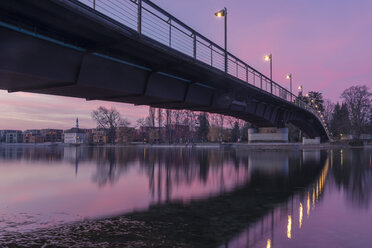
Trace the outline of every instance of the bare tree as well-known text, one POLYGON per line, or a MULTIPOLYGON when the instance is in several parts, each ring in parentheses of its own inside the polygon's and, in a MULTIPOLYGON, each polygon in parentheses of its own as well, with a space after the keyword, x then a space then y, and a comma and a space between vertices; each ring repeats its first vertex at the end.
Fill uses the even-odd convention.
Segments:
POLYGON ((137 119, 135 128, 136 127, 137 128, 138 127, 142 127, 146 126, 146 119, 144 118, 140 118, 138 119, 137 119))
POLYGON ((187 139, 188 137, 188 142, 192 142, 193 136, 192 138, 192 133, 195 131, 198 120, 198 116, 196 112, 189 110, 184 110, 183 112, 184 120, 184 124, 188 126, 189 130, 188 129, 187 139))
POLYGON ((171 109, 166 109, 166 121, 165 119, 166 125, 165 123, 166 129, 166 134, 168 142, 169 143, 170 143, 172 138, 171 135, 170 125, 172 124, 172 113, 173 113, 171 109))
POLYGON ((163 112, 161 108, 158 108, 157 120, 158 122, 158 137, 160 143, 161 140, 161 129, 163 122, 163 112))
POLYGON ((154 107, 149 107, 149 116, 147 118, 148 126, 153 127, 151 128, 155 128, 155 113, 156 111, 154 107))
POLYGON ((102 106, 101 106, 96 110, 92 111, 91 115, 94 120, 95 120, 97 124, 97 128, 101 128, 106 130, 108 137, 109 143, 113 144, 115 143, 116 129, 119 125, 121 121, 121 117, 119 112, 114 108, 108 109, 102 106))
POLYGON ((345 102, 348 108, 350 117, 352 131, 354 132, 356 139, 359 139, 361 134, 366 127, 368 123, 368 115, 370 111, 371 107, 371 99, 372 94, 368 90, 367 86, 363 85, 364 86, 353 86, 345 90, 341 95, 345 102))
POLYGON ((118 143, 127 143, 133 141, 133 135, 134 137, 133 129, 129 127, 130 123, 127 119, 122 118, 117 129, 116 135, 116 139, 118 143))
POLYGON ((325 99, 323 105, 324 109, 323 113, 325 121, 328 126, 330 126, 330 125, 332 118, 333 113, 335 106, 329 99, 325 99))

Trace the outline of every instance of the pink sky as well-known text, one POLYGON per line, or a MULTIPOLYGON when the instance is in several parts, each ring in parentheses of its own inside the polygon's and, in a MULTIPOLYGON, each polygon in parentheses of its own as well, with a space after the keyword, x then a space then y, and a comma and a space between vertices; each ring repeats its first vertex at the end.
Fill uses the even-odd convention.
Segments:
MULTIPOLYGON (((268 64, 263 61, 263 56, 267 53, 273 53, 273 79, 285 87, 289 87, 289 83, 283 78, 288 72, 293 74, 295 89, 300 84, 304 85, 305 91, 321 91, 325 97, 333 101, 340 101, 339 97, 343 90, 352 85, 368 85, 372 90, 372 65, 370 61, 372 56, 372 32, 370 32, 372 24, 372 1, 366 0, 351 1, 347 0, 315 0, 311 1, 287 0, 254 0, 250 1, 242 0, 190 0, 186 1, 154 0, 154 2, 210 39, 223 46, 223 21, 215 17, 212 13, 226 6, 228 10, 228 50, 252 66, 266 74, 270 73, 268 64)), ((94 127, 95 123, 90 118, 91 111, 101 105, 117 107, 121 114, 134 124, 136 119, 147 115, 148 108, 144 106, 135 106, 128 104, 94 101, 88 102, 83 99, 79 99, 26 93, 14 93, 10 94, 5 91, 0 91, 0 104, 1 108, 0 123, 0 129, 57 128, 68 128, 74 125, 74 121, 78 116, 82 127, 94 127)))

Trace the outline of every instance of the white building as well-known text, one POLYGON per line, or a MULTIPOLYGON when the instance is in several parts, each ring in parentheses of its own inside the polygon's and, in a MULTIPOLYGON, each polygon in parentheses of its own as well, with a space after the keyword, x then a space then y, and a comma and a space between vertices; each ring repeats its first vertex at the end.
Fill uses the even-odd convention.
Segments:
POLYGON ((79 128, 78 117, 76 120, 76 127, 65 131, 64 134, 64 143, 69 144, 75 144, 80 145, 78 144, 83 144, 87 143, 86 135, 85 131, 79 128))

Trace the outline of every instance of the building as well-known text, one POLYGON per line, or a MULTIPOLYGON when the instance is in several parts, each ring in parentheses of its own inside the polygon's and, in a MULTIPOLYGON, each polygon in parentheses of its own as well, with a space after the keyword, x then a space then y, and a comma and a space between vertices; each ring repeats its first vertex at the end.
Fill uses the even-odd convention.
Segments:
POLYGON ((120 144, 125 144, 134 141, 136 135, 136 131, 135 128, 131 127, 117 127, 116 130, 116 134, 115 143, 120 144))
POLYGON ((44 142, 51 142, 53 143, 58 142, 62 142, 63 140, 63 130, 57 129, 43 129, 39 131, 41 131, 41 135, 44 139, 44 142))
POLYGON ((0 140, 1 142, 12 143, 22 143, 23 140, 22 131, 18 130, 1 130, 0 135, 0 140))
POLYGON ((76 145, 83 144, 87 143, 86 135, 86 131, 84 129, 80 129, 79 126, 78 117, 76 120, 76 127, 65 131, 64 134, 64 143, 69 144, 74 144, 76 145))
POLYGON ((40 130, 25 130, 23 134, 23 143, 43 143, 44 141, 44 137, 42 135, 40 130))
POLYGON ((92 129, 91 136, 91 142, 94 144, 106 144, 108 141, 108 137, 105 129, 98 128, 96 129, 92 129))

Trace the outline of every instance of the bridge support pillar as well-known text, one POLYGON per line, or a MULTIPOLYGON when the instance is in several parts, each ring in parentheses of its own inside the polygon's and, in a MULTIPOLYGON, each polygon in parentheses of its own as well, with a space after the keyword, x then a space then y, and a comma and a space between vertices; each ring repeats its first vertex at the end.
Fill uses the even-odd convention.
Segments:
POLYGON ((316 145, 320 144, 320 137, 316 137, 312 139, 311 138, 307 138, 303 137, 302 142, 302 144, 316 144, 316 145))
POLYGON ((248 129, 248 142, 252 143, 255 142, 275 143, 276 142, 284 143, 288 143, 288 128, 280 128, 271 127, 267 128, 254 128, 248 129))

